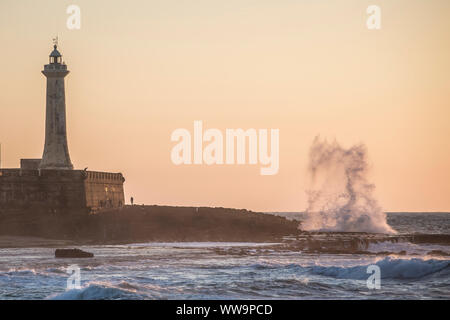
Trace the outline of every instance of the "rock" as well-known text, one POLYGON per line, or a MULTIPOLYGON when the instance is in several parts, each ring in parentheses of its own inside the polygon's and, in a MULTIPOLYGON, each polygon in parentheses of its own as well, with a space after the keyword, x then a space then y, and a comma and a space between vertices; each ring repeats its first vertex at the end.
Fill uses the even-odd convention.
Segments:
POLYGON ((449 254, 448 253, 441 250, 433 250, 429 252, 428 251, 428 255, 443 256, 449 256, 449 254))
POLYGON ((55 258, 90 258, 94 257, 94 254, 92 253, 86 252, 82 250, 78 249, 56 249, 55 252, 55 258))

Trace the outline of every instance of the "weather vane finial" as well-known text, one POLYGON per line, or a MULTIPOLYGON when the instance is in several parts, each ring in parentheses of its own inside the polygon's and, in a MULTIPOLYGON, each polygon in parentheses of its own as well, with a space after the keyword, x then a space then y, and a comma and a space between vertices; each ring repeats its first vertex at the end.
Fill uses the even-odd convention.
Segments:
POLYGON ((53 43, 55 47, 58 45, 58 36, 55 37, 57 38, 53 38, 53 43))

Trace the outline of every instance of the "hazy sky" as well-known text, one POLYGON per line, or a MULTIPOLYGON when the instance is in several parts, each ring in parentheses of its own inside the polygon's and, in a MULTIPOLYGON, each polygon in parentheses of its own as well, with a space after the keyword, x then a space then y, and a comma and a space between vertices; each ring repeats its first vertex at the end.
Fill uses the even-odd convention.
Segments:
POLYGON ((306 207, 308 149, 316 135, 338 140, 344 147, 363 142, 367 146, 372 168, 371 179, 376 185, 376 195, 385 211, 450 211, 450 1, 446 0, 229 0, 161 1, 61 0, 0 0, 0 142, 2 146, 2 167, 19 167, 19 158, 40 158, 44 143, 45 97, 46 80, 41 72, 51 50, 53 36, 59 35, 60 49, 71 73, 66 77, 66 98, 70 155, 75 168, 121 172, 126 176, 126 199, 133 195, 136 203, 235 207, 266 211, 300 211, 306 207), (260 176, 259 165, 175 166, 171 161, 170 152, 175 143, 170 140, 171 133, 179 127, 193 131, 193 120, 202 120, 204 128, 280 129, 280 170, 276 176, 260 176), (367 30, 367 6, 377 4, 382 10, 382 30, 367 30), (81 30, 68 30, 66 7, 76 3, 81 9, 81 30))

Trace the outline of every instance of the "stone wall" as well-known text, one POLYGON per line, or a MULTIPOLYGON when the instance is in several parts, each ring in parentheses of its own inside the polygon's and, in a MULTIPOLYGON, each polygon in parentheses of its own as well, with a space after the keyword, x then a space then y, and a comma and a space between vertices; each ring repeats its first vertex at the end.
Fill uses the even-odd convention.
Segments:
POLYGON ((125 204, 123 184, 125 179, 121 173, 115 173, 99 172, 87 171, 87 177, 84 183, 86 192, 86 205, 94 210, 105 208, 112 208, 121 207, 125 204))
POLYGON ((121 207, 124 203, 123 185, 124 179, 121 173, 114 173, 94 172, 79 170, 33 170, 11 169, 0 169, 0 213, 15 210, 24 210, 28 212, 39 211, 54 212, 80 209, 79 212, 87 212, 94 211, 106 207, 121 207))
POLYGON ((43 159, 21 159, 20 162, 20 168, 23 170, 37 170, 39 167, 42 160, 43 159))

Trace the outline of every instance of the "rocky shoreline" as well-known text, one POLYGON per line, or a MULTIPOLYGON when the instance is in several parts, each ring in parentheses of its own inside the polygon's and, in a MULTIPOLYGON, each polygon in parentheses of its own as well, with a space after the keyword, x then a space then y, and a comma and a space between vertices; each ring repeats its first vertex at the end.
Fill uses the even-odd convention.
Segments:
POLYGON ((198 207, 142 206, 127 206, 119 209, 104 210, 95 214, 90 214, 75 212, 68 212, 56 214, 45 212, 24 210, 0 215, 0 236, 35 237, 78 244, 118 244, 157 241, 161 242, 190 241, 234 241, 238 242, 247 241, 257 242, 280 241, 284 236, 295 235, 299 232, 298 228, 299 222, 272 215, 237 209, 198 207))
MULTIPOLYGON (((450 242, 450 235, 442 234, 429 234, 391 235, 343 232, 307 232, 299 230, 300 222, 269 214, 236 209, 199 207, 141 206, 127 206, 120 209, 107 210, 92 214, 69 212, 65 215, 42 212, 19 212, 15 214, 0 215, 0 248, 37 247, 48 247, 57 248, 90 245, 121 245, 133 243, 160 242, 267 242, 278 243, 277 250, 283 248, 308 253, 349 254, 359 253, 372 254, 368 249, 370 244, 388 242, 397 243, 406 242, 416 244, 434 244, 448 246, 450 242)), ((429 254, 445 256, 450 253, 435 250, 429 254)))

